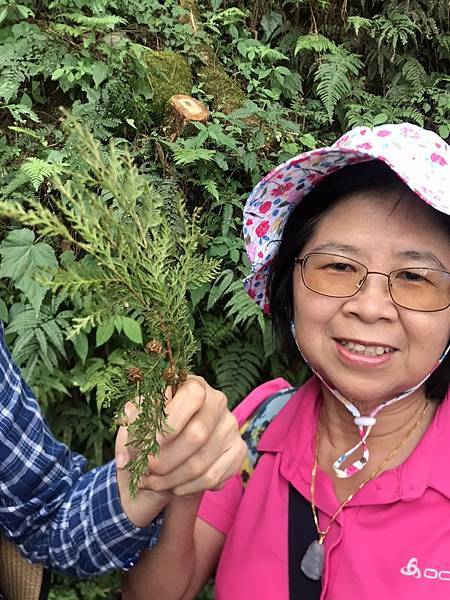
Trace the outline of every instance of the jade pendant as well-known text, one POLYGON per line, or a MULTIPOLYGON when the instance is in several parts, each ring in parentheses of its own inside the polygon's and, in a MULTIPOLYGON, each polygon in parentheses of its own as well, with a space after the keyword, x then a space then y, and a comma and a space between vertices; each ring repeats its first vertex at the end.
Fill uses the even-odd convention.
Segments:
POLYGON ((324 557, 324 546, 318 540, 314 540, 309 546, 301 561, 300 567, 302 572, 309 578, 316 581, 320 579, 323 573, 324 557))

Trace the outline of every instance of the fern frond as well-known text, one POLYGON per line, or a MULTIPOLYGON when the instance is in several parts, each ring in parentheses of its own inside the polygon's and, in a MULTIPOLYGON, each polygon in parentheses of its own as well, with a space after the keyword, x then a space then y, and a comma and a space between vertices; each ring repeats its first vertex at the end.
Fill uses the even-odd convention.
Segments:
POLYGON ((357 76, 363 64, 358 57, 352 54, 344 54, 331 54, 324 57, 324 61, 318 68, 315 77, 317 84, 317 93, 326 109, 330 123, 332 122, 335 108, 339 101, 348 96, 352 89, 351 76, 357 76))
POLYGON ((60 171, 57 165, 45 161, 39 158, 33 157, 25 160, 21 167, 22 172, 26 175, 34 188, 37 191, 45 179, 50 177, 60 171))
POLYGON ((114 15, 96 16, 88 16, 81 13, 72 13, 63 15, 68 19, 78 24, 86 27, 90 29, 111 30, 115 29, 118 25, 122 25, 126 24, 126 20, 122 17, 114 15))
POLYGON ((240 341, 232 344, 224 348, 212 365, 216 376, 218 386, 227 396, 232 406, 243 399, 248 393, 258 382, 261 374, 261 370, 264 360, 261 344, 244 344, 240 341))
POLYGON ((359 16, 348 16, 347 21, 354 30, 357 37, 358 36, 360 29, 370 30, 374 27, 374 23, 372 19, 359 16))
POLYGON ((173 143, 164 142, 172 149, 175 164, 181 166, 192 164, 198 161, 210 161, 214 158, 216 151, 203 148, 185 148, 173 143))
POLYGON ((203 188, 216 200, 219 200, 220 196, 217 182, 215 180, 209 179, 205 179, 207 180, 202 180, 200 183, 203 188))
POLYGON ((339 54, 341 50, 332 40, 321 34, 306 34, 308 35, 303 35, 298 38, 294 51, 294 56, 303 51, 311 51, 322 54, 326 52, 339 54))
POLYGON ((221 232, 223 237, 228 237, 230 229, 233 218, 234 211, 233 210, 233 205, 230 203, 228 203, 223 206, 222 221, 221 232))
POLYGON ((426 71, 420 62, 416 58, 412 56, 408 56, 403 62, 402 73, 408 83, 415 89, 423 90, 424 81, 427 75, 426 71))
POLYGON ((213 349, 222 352, 224 345, 236 340, 236 336, 233 330, 227 321, 225 321, 221 315, 208 314, 207 318, 205 318, 201 327, 199 328, 198 333, 199 340, 202 345, 206 346, 208 350, 213 349))
POLYGON ((397 75, 393 79, 391 85, 388 91, 387 96, 393 99, 400 97, 404 98, 406 102, 410 102, 412 93, 417 97, 421 95, 424 91, 427 77, 427 73, 421 63, 414 57, 410 55, 406 55, 397 58, 393 63, 398 71, 397 75))
POLYGON ((219 24, 224 25, 228 25, 236 23, 245 21, 248 15, 248 13, 236 7, 231 7, 224 10, 214 13, 209 19, 207 23, 209 25, 215 25, 219 24))
POLYGON ((388 11, 386 16, 381 15, 376 17, 374 21, 376 25, 376 36, 378 39, 378 46, 380 48, 384 44, 388 46, 392 53, 392 62, 396 55, 397 47, 399 43, 406 47, 411 42, 417 45, 417 36, 420 32, 420 27, 406 14, 394 8, 388 11))
POLYGON ((232 294, 225 304, 224 308, 229 319, 234 319, 233 324, 234 327, 241 326, 249 327, 251 324, 258 323, 262 332, 265 328, 266 324, 262 313, 257 304, 252 300, 250 298, 244 289, 241 281, 236 281, 229 286, 227 292, 232 294))
POLYGON ((68 331, 67 313, 63 311, 58 314, 58 303, 53 299, 50 305, 43 305, 37 316, 34 307, 29 307, 15 317, 5 330, 6 335, 15 337, 12 347, 12 354, 19 365, 23 366, 31 376, 36 364, 36 356, 45 366, 48 372, 52 372, 58 364, 58 356, 66 356, 64 341, 68 331))
POLYGON ((227 292, 230 286, 234 280, 234 273, 229 269, 222 271, 212 286, 208 296, 207 307, 208 311, 212 309, 219 299, 221 299, 227 292))

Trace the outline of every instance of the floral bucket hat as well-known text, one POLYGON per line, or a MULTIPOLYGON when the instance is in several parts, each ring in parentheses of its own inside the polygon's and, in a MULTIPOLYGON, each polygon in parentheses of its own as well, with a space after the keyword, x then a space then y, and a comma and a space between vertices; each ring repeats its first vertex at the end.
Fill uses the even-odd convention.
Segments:
POLYGON ((265 312, 269 311, 267 291, 267 281, 271 263, 277 252, 284 226, 291 212, 307 193, 328 175, 348 165, 377 159, 384 162, 424 201, 443 213, 450 214, 450 147, 434 132, 407 123, 373 127, 358 127, 341 136, 332 146, 306 152, 291 159, 275 168, 258 183, 250 195, 245 205, 243 231, 247 252, 252 268, 251 274, 244 280, 244 286, 249 295, 256 301, 265 312))

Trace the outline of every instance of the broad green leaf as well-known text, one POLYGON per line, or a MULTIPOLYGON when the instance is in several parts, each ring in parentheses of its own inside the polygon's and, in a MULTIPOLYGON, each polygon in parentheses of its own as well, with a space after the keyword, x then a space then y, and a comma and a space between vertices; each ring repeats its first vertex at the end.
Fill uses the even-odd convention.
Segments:
POLYGON ((33 231, 25 229, 11 231, 0 246, 1 263, 0 270, 0 277, 7 277, 11 279, 16 287, 21 290, 32 305, 38 315, 44 296, 49 289, 36 280, 57 268, 57 262, 53 248, 45 242, 35 242, 35 236, 33 231))
POLYGON ((7 308, 6 304, 3 299, 0 298, 0 320, 6 324, 9 320, 8 308, 7 308))
POLYGON ((76 353, 84 365, 88 354, 89 345, 88 342, 88 336, 83 332, 82 332, 70 339, 74 347, 76 353))
POLYGON ((143 344, 142 332, 141 327, 139 323, 133 319, 129 317, 122 317, 123 329, 126 336, 132 341, 138 344, 143 344))
POLYGON ((377 114, 373 119, 373 124, 374 126, 381 125, 389 121, 389 115, 386 115, 388 114, 382 112, 382 113, 377 114))
POLYGON ((121 316, 120 315, 116 315, 114 318, 114 324, 115 328, 118 333, 121 333, 123 328, 123 320, 121 316))
POLYGON ((102 62, 95 62, 92 66, 92 74, 94 81, 96 87, 98 87, 107 77, 109 69, 107 64, 102 62))
POLYGON ((112 320, 105 325, 97 327, 96 334, 96 347, 98 347, 105 343, 110 339, 113 334, 114 330, 114 321, 112 320))
POLYGON ((192 304, 192 307, 195 308, 198 304, 206 295, 209 291, 211 287, 209 283, 205 283, 205 284, 189 290, 190 295, 192 304))
POLYGON ((309 133, 300 136, 300 140, 304 146, 305 146, 309 149, 315 149, 317 146, 317 142, 313 135, 309 133))
POLYGON ((20 4, 16 4, 15 7, 21 16, 26 19, 30 16, 34 16, 34 12, 28 7, 24 5, 20 4))
POLYGON ((446 139, 449 137, 450 133, 450 126, 446 125, 440 125, 439 128, 439 134, 442 138, 446 139))

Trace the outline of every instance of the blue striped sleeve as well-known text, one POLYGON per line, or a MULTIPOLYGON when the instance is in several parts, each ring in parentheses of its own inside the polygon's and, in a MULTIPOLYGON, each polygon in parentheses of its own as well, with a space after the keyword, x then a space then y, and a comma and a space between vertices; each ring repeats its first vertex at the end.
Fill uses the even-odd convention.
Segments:
POLYGON ((91 471, 85 472, 86 460, 55 439, 46 424, 34 395, 22 379, 7 350, 0 329, 0 525, 9 539, 14 540, 28 559, 41 562, 53 569, 80 577, 89 576, 125 566, 145 547, 154 546, 160 523, 158 518, 149 528, 138 528, 128 520, 121 507, 116 477, 115 465, 111 463, 91 471))

